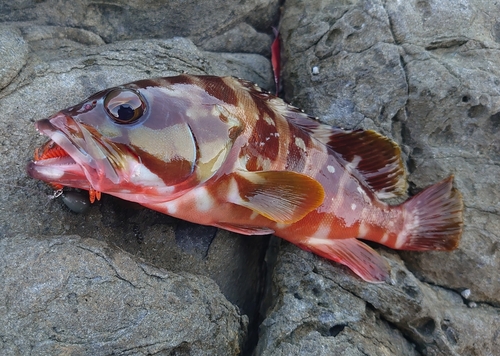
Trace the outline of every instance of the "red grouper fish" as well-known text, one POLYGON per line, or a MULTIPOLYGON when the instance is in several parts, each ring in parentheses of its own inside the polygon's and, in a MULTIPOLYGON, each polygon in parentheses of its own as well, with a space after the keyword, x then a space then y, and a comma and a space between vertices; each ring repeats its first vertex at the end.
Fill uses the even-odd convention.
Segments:
POLYGON ((400 205, 391 206, 381 200, 404 194, 406 190, 406 174, 399 147, 393 141, 371 130, 343 130, 323 124, 249 82, 231 77, 181 75, 172 77, 138 81, 102 91, 79 104, 36 122, 37 130, 51 139, 36 152, 34 160, 26 167, 29 175, 58 187, 66 186, 89 190, 92 200, 104 193, 137 203, 166 214, 196 223, 214 226, 245 235, 274 234, 304 249, 347 266, 367 282, 389 281, 390 271, 387 261, 359 239, 370 240, 398 250, 451 250, 457 247, 462 231, 462 201, 460 193, 452 187, 453 176, 435 184, 400 205))

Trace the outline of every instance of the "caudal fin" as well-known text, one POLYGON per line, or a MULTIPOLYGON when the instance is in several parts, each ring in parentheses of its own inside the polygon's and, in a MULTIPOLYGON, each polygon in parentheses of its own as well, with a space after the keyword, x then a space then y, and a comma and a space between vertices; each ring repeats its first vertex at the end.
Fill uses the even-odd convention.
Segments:
POLYGON ((462 197, 459 191, 453 188, 453 175, 446 179, 429 187, 406 202, 401 206, 403 213, 405 223, 403 228, 398 237, 398 244, 397 248, 403 250, 453 250, 458 246, 462 232, 463 220, 463 206, 462 197))

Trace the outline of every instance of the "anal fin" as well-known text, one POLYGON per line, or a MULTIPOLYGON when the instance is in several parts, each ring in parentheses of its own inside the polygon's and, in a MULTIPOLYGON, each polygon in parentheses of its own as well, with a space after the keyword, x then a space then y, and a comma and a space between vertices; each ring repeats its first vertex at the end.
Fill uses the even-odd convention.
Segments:
POLYGON ((364 243, 354 238, 346 239, 334 239, 310 238, 304 245, 306 249, 316 254, 347 266, 360 277, 364 280, 373 283, 381 283, 390 280, 390 268, 386 260, 370 247, 364 243))

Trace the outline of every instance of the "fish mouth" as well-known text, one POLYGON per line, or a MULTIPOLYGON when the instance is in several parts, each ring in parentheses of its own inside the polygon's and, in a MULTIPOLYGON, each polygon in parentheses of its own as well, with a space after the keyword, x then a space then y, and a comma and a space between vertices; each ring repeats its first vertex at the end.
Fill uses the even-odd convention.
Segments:
POLYGON ((108 187, 120 183, 120 178, 117 169, 121 160, 121 156, 117 148, 113 143, 106 141, 98 131, 91 127, 75 121, 71 116, 59 113, 49 118, 37 121, 35 124, 37 131, 51 139, 35 152, 35 159, 27 165, 27 173, 32 177, 47 182, 54 186, 66 186, 89 190, 106 191, 108 187))

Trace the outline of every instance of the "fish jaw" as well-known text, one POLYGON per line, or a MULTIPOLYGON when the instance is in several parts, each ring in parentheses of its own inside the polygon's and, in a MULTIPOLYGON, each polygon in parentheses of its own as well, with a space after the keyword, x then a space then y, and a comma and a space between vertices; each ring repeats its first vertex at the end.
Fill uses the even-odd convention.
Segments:
POLYGON ((27 166, 27 171, 28 175, 35 179, 41 180, 53 185, 60 186, 58 185, 67 186, 88 190, 91 188, 90 183, 86 177, 85 173, 81 167, 69 156, 66 157, 45 159, 36 161, 31 161, 27 166))
POLYGON ((73 118, 62 113, 59 113, 49 118, 40 120, 35 123, 37 131, 46 136, 63 150, 67 156, 42 159, 36 159, 28 164, 27 173, 32 177, 53 184, 85 189, 93 189, 99 191, 107 191, 112 186, 121 182, 121 177, 118 168, 124 165, 124 156, 115 145, 102 139, 96 130, 77 122, 73 118))

